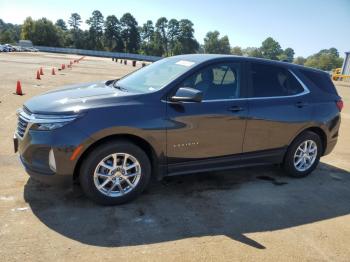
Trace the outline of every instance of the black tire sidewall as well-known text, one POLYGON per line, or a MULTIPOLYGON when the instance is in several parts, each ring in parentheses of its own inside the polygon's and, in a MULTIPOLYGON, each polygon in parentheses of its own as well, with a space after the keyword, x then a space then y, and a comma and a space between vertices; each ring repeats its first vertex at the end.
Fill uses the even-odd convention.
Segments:
POLYGON ((297 178, 301 178, 306 176, 310 174, 317 166, 320 160, 323 150, 322 142, 319 136, 315 133, 310 131, 306 131, 298 136, 292 143, 289 147, 285 156, 284 162, 283 165, 285 170, 289 176, 297 178), (312 166, 308 169, 304 171, 299 171, 295 168, 294 163, 294 155, 297 149, 302 142, 306 141, 307 140, 311 140, 315 142, 317 146, 317 155, 315 160, 312 166))
POLYGON ((134 199, 145 190, 148 184, 151 176, 151 166, 148 158, 144 151, 134 144, 126 141, 115 141, 100 145, 88 154, 81 167, 79 178, 82 188, 85 194, 96 203, 104 205, 113 205, 125 203, 134 199), (96 167, 101 160, 107 156, 114 153, 126 153, 135 157, 141 165, 141 175, 140 180, 136 186, 131 192, 119 197, 109 197, 99 192, 94 183, 94 172, 96 167))

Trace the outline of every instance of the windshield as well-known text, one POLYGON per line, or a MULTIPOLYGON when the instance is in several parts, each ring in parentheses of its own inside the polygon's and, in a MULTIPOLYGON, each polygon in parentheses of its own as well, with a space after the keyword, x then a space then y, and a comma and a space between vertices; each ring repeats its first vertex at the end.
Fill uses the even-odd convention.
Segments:
POLYGON ((181 58, 172 57, 174 58, 166 58, 162 59, 135 72, 123 78, 114 84, 115 86, 123 89, 132 91, 136 92, 145 93, 153 92, 159 90, 168 84, 176 78, 194 66, 195 64, 194 62, 186 60, 182 60, 181 58))

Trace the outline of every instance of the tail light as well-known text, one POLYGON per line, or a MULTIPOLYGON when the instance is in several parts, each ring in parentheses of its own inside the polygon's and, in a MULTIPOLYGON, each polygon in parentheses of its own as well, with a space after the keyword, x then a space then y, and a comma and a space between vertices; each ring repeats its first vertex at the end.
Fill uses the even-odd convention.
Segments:
POLYGON ((337 101, 336 104, 339 111, 341 112, 344 106, 344 104, 342 100, 341 99, 337 101))

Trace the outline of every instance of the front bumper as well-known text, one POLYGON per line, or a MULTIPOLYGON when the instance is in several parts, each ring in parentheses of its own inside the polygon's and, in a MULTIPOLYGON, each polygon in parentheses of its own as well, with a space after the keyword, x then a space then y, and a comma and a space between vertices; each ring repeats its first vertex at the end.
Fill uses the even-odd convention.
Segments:
POLYGON ((20 155, 19 158, 28 175, 35 180, 43 183, 49 185, 66 185, 71 184, 72 180, 72 176, 68 175, 61 175, 56 173, 52 171, 47 172, 46 170, 39 170, 25 162, 23 158, 20 155))
POLYGON ((38 180, 47 184, 64 184, 69 181, 72 182, 75 168, 81 153, 76 156, 76 158, 72 159, 72 155, 75 149, 80 145, 86 145, 83 141, 87 142, 91 140, 72 127, 63 128, 51 131, 40 131, 28 130, 22 138, 17 132, 14 136, 14 146, 15 152, 18 152, 20 156, 20 160, 28 174, 36 180, 38 180))

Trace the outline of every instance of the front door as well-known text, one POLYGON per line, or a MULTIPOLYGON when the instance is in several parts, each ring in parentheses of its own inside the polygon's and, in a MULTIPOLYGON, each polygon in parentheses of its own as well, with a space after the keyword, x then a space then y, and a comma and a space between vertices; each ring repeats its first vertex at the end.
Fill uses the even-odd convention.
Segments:
POLYGON ((215 165, 219 168, 232 164, 232 160, 235 155, 242 153, 242 149, 246 122, 246 116, 248 112, 246 99, 241 99, 242 77, 242 71, 240 63, 221 63, 208 66, 200 70, 181 83, 178 87, 189 87, 197 89, 203 92, 203 100, 200 102, 188 102, 174 103, 168 102, 167 117, 170 122, 167 132, 167 151, 168 169, 169 173, 179 173, 192 168, 197 169, 209 169, 215 165))

